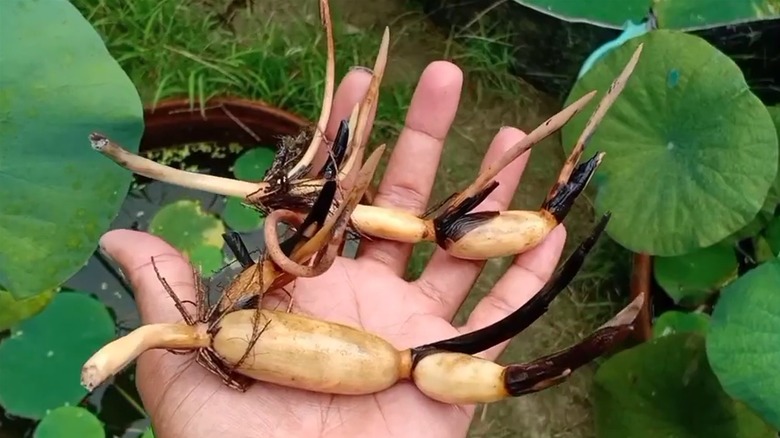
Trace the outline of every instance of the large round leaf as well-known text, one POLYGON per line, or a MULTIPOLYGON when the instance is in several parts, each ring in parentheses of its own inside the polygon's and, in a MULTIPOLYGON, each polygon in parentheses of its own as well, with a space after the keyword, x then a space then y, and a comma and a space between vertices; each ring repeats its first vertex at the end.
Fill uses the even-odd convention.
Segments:
POLYGON ((750 21, 758 21, 776 18, 780 18, 780 0, 740 0, 734 1, 712 0, 654 0, 653 4, 659 26, 663 28, 692 30, 694 29, 707 28, 750 21))
POLYGON ((659 284, 670 297, 677 303, 695 303, 717 290, 737 275, 738 263, 734 246, 726 242, 723 242, 678 256, 668 257, 654 257, 654 275, 659 284))
POLYGON ((0 286, 20 299, 57 287, 82 267, 95 248, 98 239, 118 213, 131 180, 131 173, 90 148, 88 137, 92 131, 99 131, 113 138, 130 151, 137 151, 143 130, 142 103, 132 83, 106 49, 100 37, 69 1, 3 0, 0 4, 0 126, 0 224, 0 286))
POLYGON ((780 0, 735 0, 731 1, 717 0, 614 0, 588 1, 558 0, 513 0, 519 3, 565 20, 574 21, 584 21, 618 28, 627 20, 637 21, 643 19, 650 6, 653 6, 660 27, 667 29, 690 30, 748 21, 756 21, 780 17, 780 0))
POLYGON ((224 223, 211 213, 205 212, 198 201, 185 199, 168 204, 161 208, 152 219, 149 225, 149 232, 161 237, 188 257, 193 266, 206 276, 222 267, 224 257, 222 251, 223 244, 222 235, 225 231, 224 223))
POLYGON ((703 337, 695 333, 679 333, 653 339, 630 349, 617 353, 602 364, 596 373, 594 392, 596 429, 598 438, 654 438, 663 437, 686 438, 774 438, 777 434, 754 413, 741 403, 732 399, 723 391, 708 364, 703 337))
MULTIPOLYGON (((699 37, 675 31, 659 30, 634 38, 608 53, 576 83, 568 98, 567 105, 593 89, 603 94, 625 66, 639 43, 644 43, 644 49, 634 72, 622 93, 609 111, 589 142, 590 152, 603 151, 607 153, 594 181, 597 191, 595 205, 598 215, 609 209, 614 213, 606 231, 619 243, 633 251, 665 256, 679 255, 717 243, 743 227, 754 218, 762 206, 777 173, 778 163, 778 137, 767 109, 749 89, 737 65, 725 55, 699 37)), ((596 97, 562 129, 564 149, 570 151, 598 103, 596 97)))
POLYGON ((83 408, 74 406, 64 406, 55 409, 48 413, 37 426, 34 433, 33 438, 105 438, 106 434, 102 424, 98 418, 89 411, 83 408))
POLYGON ((572 21, 585 21, 619 28, 628 20, 639 21, 647 14, 649 6, 648 0, 602 0, 597 2, 564 0, 513 0, 519 3, 553 16, 572 21))
POLYGON ((724 289, 722 295, 713 312, 710 329, 707 338, 707 353, 713 369, 724 388, 734 398, 742 400, 780 430, 780 376, 777 371, 780 360, 780 259, 775 258, 750 271, 724 289))
POLYGON ((88 393, 80 383, 81 368, 91 355, 114 337, 114 323, 106 307, 94 298, 80 292, 59 292, 46 308, 35 316, 24 321, 12 329, 12 335, 0 344, 0 404, 10 414, 33 419, 40 419, 50 410, 66 404, 75 405, 88 393))

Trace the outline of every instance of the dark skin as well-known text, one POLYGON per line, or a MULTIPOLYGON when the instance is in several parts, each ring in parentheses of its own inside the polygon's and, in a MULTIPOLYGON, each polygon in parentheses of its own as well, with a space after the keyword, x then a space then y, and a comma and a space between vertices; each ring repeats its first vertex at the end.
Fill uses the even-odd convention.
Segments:
MULTIPOLYGON (((476 406, 445 405, 428 399, 409 383, 401 383, 381 393, 364 396, 337 396, 313 393, 255 382, 245 394, 226 387, 217 377, 195 364, 191 355, 176 355, 163 351, 149 351, 140 356, 137 366, 137 382, 144 407, 151 416, 157 437, 343 437, 465 437, 476 406)), ((321 319, 355 325, 384 337, 400 349, 448 338, 460 333, 476 330, 506 316, 533 296, 552 274, 560 258, 566 236, 563 226, 559 226, 535 249, 517 257, 489 294, 480 301, 463 326, 452 326, 452 319, 479 275, 484 263, 454 259, 438 248, 419 279, 408 283, 402 277, 411 256, 412 245, 386 241, 362 241, 356 260, 338 257, 331 269, 321 276, 296 280, 293 312, 315 315, 321 319)), ((462 84, 462 73, 455 65, 440 60, 429 65, 421 76, 404 124, 373 203, 419 214, 426 210, 446 136, 456 115, 462 84)), ((157 237, 133 230, 116 230, 103 235, 100 248, 119 264, 135 290, 143 323, 173 322, 182 320, 156 276, 149 260, 153 256, 162 274, 182 299, 194 300, 191 266, 179 252, 157 237)), ((346 76, 338 88, 326 135, 332 140, 339 123, 367 90, 370 74, 355 69, 346 76)), ((476 210, 505 210, 514 194, 530 153, 526 153, 496 176, 501 185, 476 210)), ((504 128, 493 138, 482 165, 493 160, 525 134, 515 128, 504 128)), ((504 343, 479 355, 494 361, 508 344, 504 343)), ((265 306, 277 305, 266 300, 265 306)))

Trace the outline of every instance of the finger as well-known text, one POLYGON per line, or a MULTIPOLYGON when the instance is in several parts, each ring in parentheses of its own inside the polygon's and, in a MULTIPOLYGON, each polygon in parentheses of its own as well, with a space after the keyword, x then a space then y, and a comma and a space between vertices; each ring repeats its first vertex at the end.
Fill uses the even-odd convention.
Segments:
MULTIPOLYGON (((466 297, 484 266, 485 261, 464 260, 449 255, 442 248, 437 247, 427 266, 419 278, 414 283, 426 297, 430 299, 431 311, 445 319, 451 320, 466 297)), ((505 210, 510 204, 530 156, 530 149, 499 172, 495 179, 500 185, 473 211, 496 211, 505 210)), ((496 160, 526 135, 516 128, 506 127, 501 129, 493 139, 479 169, 483 170, 496 160)))
MULTIPOLYGON (((398 209, 417 215, 424 213, 430 196, 444 144, 444 140, 451 126, 456 114, 460 98, 463 76, 461 70, 453 64, 445 61, 437 61, 430 64, 423 72, 413 95, 403 128, 389 160, 385 174, 377 189, 374 199, 374 206, 398 209)), ((412 251, 412 245, 378 239, 370 241, 362 241, 358 251, 358 259, 371 260, 381 263, 400 276, 404 271, 412 251)))
MULTIPOLYGON (((338 86, 334 94, 334 98, 325 132, 325 136, 329 145, 334 139, 341 121, 349 118, 355 105, 363 100, 368 90, 372 75, 370 69, 363 67, 356 67, 349 71, 344 77, 338 86)), ((321 147, 318 151, 313 161, 312 169, 319 169, 325 162, 330 147, 321 147)), ((375 109, 373 109, 368 118, 368 129, 363 137, 364 141, 369 138, 375 115, 375 109)))
MULTIPOLYGON (((151 261, 152 257, 161 275, 180 299, 194 301, 195 297, 194 275, 191 266, 181 253, 163 240, 153 235, 143 232, 122 229, 110 231, 101 238, 100 243, 101 250, 118 264, 122 272, 128 280, 134 292, 141 319, 144 324, 166 322, 174 322, 182 320, 181 314, 175 307, 174 302, 158 278, 151 261)), ((195 308, 190 305, 184 308, 191 312, 195 308)))
MULTIPOLYGON (((505 317, 519 308, 532 298, 550 279, 553 274, 560 259, 566 239, 566 230, 562 224, 554 229, 538 246, 531 250, 518 256, 506 272, 493 288, 475 307, 464 326, 458 330, 464 332, 470 332, 492 324, 505 317)), ((490 360, 495 360, 507 346, 509 340, 479 354, 490 360)))

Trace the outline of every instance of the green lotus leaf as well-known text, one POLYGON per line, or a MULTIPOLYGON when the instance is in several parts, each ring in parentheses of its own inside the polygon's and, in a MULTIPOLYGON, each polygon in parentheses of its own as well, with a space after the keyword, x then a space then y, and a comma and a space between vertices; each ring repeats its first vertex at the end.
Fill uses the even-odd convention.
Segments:
MULTIPOLYGON (((677 256, 718 243, 747 225, 761 209, 778 172, 778 137, 767 109, 749 89, 739 68, 730 58, 699 37, 675 31, 657 30, 632 39, 608 53, 575 84, 567 100, 567 105, 591 90, 598 90, 601 96, 624 68, 639 43, 644 44, 642 55, 625 88, 591 138, 588 147, 591 154, 601 150, 607 153, 594 179, 596 189, 595 208, 598 215, 608 210, 614 213, 606 231, 612 238, 631 251, 663 256, 677 256)), ((562 141, 567 152, 571 150, 600 99, 596 97, 562 129, 562 141)))
MULTIPOLYGON (((779 170, 774 183, 771 187, 761 210, 754 219, 743 232, 738 234, 737 238, 746 238, 755 236, 772 223, 777 209, 780 204, 780 170, 779 170)), ((779 140, 780 138, 780 106, 772 106, 767 108, 773 120, 779 140)), ((774 254, 777 255, 777 249, 774 254)))
POLYGON ((736 277, 738 268, 738 262, 734 246, 726 242, 722 242, 717 244, 678 256, 668 257, 654 257, 654 266, 653 271, 656 280, 668 295, 677 303, 697 302, 736 277))
POLYGON ((714 27, 743 22, 757 21, 780 18, 780 0, 744 0, 734 1, 712 0, 654 0, 653 5, 658 21, 659 26, 664 28, 689 30, 714 27))
POLYGON ((106 434, 102 424, 98 418, 89 411, 83 408, 74 406, 64 406, 55 409, 49 412, 36 427, 33 438, 105 438, 106 434))
POLYGON ((594 394, 596 431, 599 438, 653 438, 664 437, 687 438, 776 438, 776 431, 743 404, 730 398, 720 386, 707 361, 704 337, 697 333, 678 333, 652 339, 630 349, 619 352, 604 362, 596 372, 594 394))
POLYGON ((81 292, 60 291, 41 312, 13 327, 11 336, 0 343, 0 404, 9 414, 32 419, 42 419, 48 411, 67 404, 76 405, 88 393, 80 383, 81 368, 91 355, 115 337, 114 323, 107 308, 97 300, 81 292))
POLYGON ((165 205, 157 212, 150 222, 149 227, 149 232, 161 237, 188 257, 192 265, 200 271, 205 276, 221 267, 222 263, 222 249, 223 245, 222 234, 226 231, 223 222, 216 216, 203 210, 201 203, 197 201, 184 199, 165 205))
POLYGON ((693 332, 702 334, 706 334, 709 324, 709 315, 697 312, 683 312, 674 310, 670 310, 663 313, 656 319, 653 325, 653 337, 658 337, 667 336, 672 334, 693 332))
POLYGON ((744 402, 771 424, 780 430, 780 376, 777 372, 777 366, 780 362, 780 258, 775 258, 760 265, 742 276, 723 290, 720 298, 714 309, 707 339, 707 354, 712 367, 725 391, 736 399, 744 402))
POLYGON ((596 2, 591 2, 564 0, 513 0, 518 3, 564 20, 573 21, 584 21, 606 25, 613 27, 621 27, 625 21, 630 19, 636 22, 644 18, 648 11, 649 5, 647 0, 604 0, 596 2))
POLYGON ((222 268, 226 262, 224 253, 222 249, 211 245, 202 245, 193 249, 189 254, 189 258, 191 263, 203 276, 208 277, 222 268))
POLYGON ((224 209, 221 216, 226 225, 236 232, 244 232, 257 230, 263 222, 263 216, 259 211, 243 203, 240 199, 231 197, 226 199, 224 209))
POLYGON ((780 17, 780 0, 742 0, 734 1, 712 0, 604 0, 596 2, 565 0, 514 0, 515 2, 567 21, 581 21, 615 27, 621 27, 626 20, 637 22, 643 18, 652 4, 660 27, 668 29, 687 30, 713 27, 742 22, 764 20, 780 17))
POLYGON ((763 234, 769 247, 769 248, 774 256, 780 255, 780 216, 774 217, 764 230, 762 234, 763 234))
POLYGON ((248 181, 261 181, 265 173, 272 165, 277 150, 267 147, 259 146, 244 151, 236 160, 233 167, 233 173, 237 179, 248 181))
POLYGON ((131 173, 91 148, 89 142, 90 132, 99 131, 117 141, 130 151, 137 152, 144 126, 142 103, 134 85, 107 50, 100 36, 69 1, 3 0, 0 5, 0 106, 0 203, 2 210, 0 217, 0 286, 19 300, 57 287, 81 269, 96 247, 98 239, 108 228, 119 211, 131 181, 131 173))
POLYGON ((17 299, 9 292, 0 290, 0 332, 7 330, 16 324, 40 312, 50 301, 54 296, 56 292, 55 290, 45 292, 25 298, 17 299))

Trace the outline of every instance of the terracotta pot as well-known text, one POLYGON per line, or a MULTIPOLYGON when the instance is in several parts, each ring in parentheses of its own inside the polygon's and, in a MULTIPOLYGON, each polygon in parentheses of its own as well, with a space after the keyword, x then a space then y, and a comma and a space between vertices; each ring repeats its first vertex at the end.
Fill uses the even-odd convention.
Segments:
POLYGON ((189 99, 183 98, 168 99, 144 109, 145 131, 141 141, 140 151, 145 152, 157 149, 198 142, 236 143, 244 145, 275 144, 280 136, 296 134, 310 122, 298 116, 260 101, 229 97, 217 97, 204 102, 202 111, 198 102, 191 103, 189 99))

